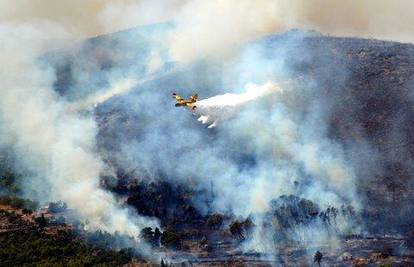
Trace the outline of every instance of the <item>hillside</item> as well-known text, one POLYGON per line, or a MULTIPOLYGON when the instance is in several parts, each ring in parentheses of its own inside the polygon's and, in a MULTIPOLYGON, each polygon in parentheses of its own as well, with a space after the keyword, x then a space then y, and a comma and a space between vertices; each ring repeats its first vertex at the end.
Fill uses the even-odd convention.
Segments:
MULTIPOLYGON (((412 97, 414 45, 361 39, 328 37, 316 35, 301 37, 297 43, 293 42, 297 33, 293 32, 285 35, 270 37, 260 41, 267 47, 264 52, 269 59, 283 57, 287 64, 289 79, 296 79, 299 84, 311 81, 317 85, 322 93, 319 97, 326 102, 330 109, 328 130, 330 137, 341 143, 347 150, 348 155, 355 164, 359 183, 357 187, 360 194, 368 204, 370 212, 380 212, 385 228, 393 227, 397 229, 402 226, 405 232, 414 215, 406 210, 413 205, 413 185, 411 157, 413 150, 412 122, 410 118, 413 113, 412 97), (303 56, 305 51, 313 51, 303 56)), ((110 151, 117 146, 117 140, 130 137, 140 140, 140 124, 133 121, 150 120, 152 115, 128 112, 122 107, 130 96, 113 98, 96 110, 97 121, 100 126, 101 141, 106 149, 110 151)), ((202 88, 210 84, 209 77, 217 77, 216 83, 224 79, 216 71, 216 65, 206 65, 201 68, 197 66, 171 74, 166 77, 145 84, 132 93, 144 98, 149 87, 161 91, 165 88, 185 88, 187 81, 181 77, 188 75, 190 77, 201 77, 192 88, 202 88)), ((164 97, 153 101, 146 109, 168 105, 164 97)), ((206 132, 206 136, 213 134, 206 132)))
MULTIPOLYGON (((246 44, 230 57, 213 55, 185 65, 171 61, 160 37, 170 27, 167 23, 90 39, 76 49, 50 52, 42 59, 53 66, 57 76, 53 87, 62 99, 75 104, 95 94, 106 93, 125 79, 137 81, 131 89, 81 110, 78 117, 93 115, 97 125, 96 152, 107 166, 100 179, 100 187, 113 193, 117 202, 144 218, 158 218, 161 229, 149 226, 141 229, 140 237, 149 243, 154 253, 177 263, 200 265, 244 265, 266 266, 270 264, 301 265, 311 264, 315 251, 322 251, 326 264, 387 264, 391 262, 410 265, 413 261, 414 187, 412 156, 414 151, 413 114, 414 45, 365 39, 329 37, 313 32, 292 31, 268 37, 246 44), (173 90, 187 96, 198 91, 201 101, 223 95, 241 97, 252 83, 257 90, 269 81, 280 91, 257 99, 233 109, 217 108, 221 124, 209 129, 196 119, 203 114, 175 108, 170 95, 173 90)), ((85 247, 86 256, 80 252, 81 261, 88 261, 89 254, 114 258, 113 265, 131 261, 131 256, 85 247)), ((28 233, 28 243, 41 239, 53 243, 45 233, 28 233)), ((70 236, 70 244, 79 242, 74 236, 70 236)), ((6 227, 8 219, 2 218, 6 227)))
MULTIPOLYGON (((289 70, 280 75, 268 69, 255 82, 259 82, 274 78, 282 81, 286 79, 294 80, 297 86, 316 86, 319 99, 328 106, 327 125, 328 137, 344 146, 347 158, 353 163, 357 178, 356 189, 362 203, 361 222, 372 235, 387 234, 410 235, 414 221, 414 214, 412 210, 414 203, 414 184, 412 164, 413 142, 411 117, 414 113, 412 102, 412 88, 414 76, 414 45, 364 39, 340 38, 294 32, 266 38, 251 45, 265 47, 260 51, 267 61, 283 59, 283 67, 289 70)), ((168 94, 169 88, 182 88, 189 91, 198 90, 206 97, 215 93, 213 87, 222 88, 226 81, 226 63, 214 62, 201 62, 173 72, 159 79, 147 82, 126 96, 115 97, 97 108, 95 112, 100 129, 99 142, 104 155, 109 155, 108 160, 118 167, 118 183, 114 191, 124 197, 129 195, 127 203, 135 207, 142 214, 159 217, 166 226, 175 221, 175 227, 182 228, 193 220, 192 226, 200 231, 199 220, 208 220, 202 215, 197 213, 197 205, 190 199, 201 192, 182 184, 173 183, 174 179, 166 178, 167 184, 155 181, 148 189, 142 188, 138 190, 133 181, 142 178, 132 169, 124 169, 117 159, 110 156, 114 151, 119 151, 124 139, 133 139, 138 143, 145 142, 145 135, 141 131, 151 131, 155 114, 161 111, 165 105, 169 105, 168 96, 152 95, 151 90, 164 91, 168 94), (143 106, 132 112, 124 107, 131 104, 130 99, 150 99, 150 101, 136 103, 143 106), (176 196, 166 193, 165 186, 171 187, 173 191, 179 189, 176 196), (153 199, 162 199, 153 204, 153 199), (149 124, 136 123, 145 121, 149 124), (150 111, 156 106, 155 112, 150 111)), ((175 119, 177 124, 187 124, 190 128, 200 127, 190 115, 175 119)), ((203 130, 206 140, 213 142, 217 135, 216 131, 203 130)), ((171 176, 161 168, 155 171, 159 177, 171 176)), ((174 123, 165 125, 174 140, 174 123)), ((204 234, 196 234, 199 240, 204 234)), ((358 254, 358 246, 354 253, 358 254)), ((249 156, 245 155, 247 162, 249 156)))

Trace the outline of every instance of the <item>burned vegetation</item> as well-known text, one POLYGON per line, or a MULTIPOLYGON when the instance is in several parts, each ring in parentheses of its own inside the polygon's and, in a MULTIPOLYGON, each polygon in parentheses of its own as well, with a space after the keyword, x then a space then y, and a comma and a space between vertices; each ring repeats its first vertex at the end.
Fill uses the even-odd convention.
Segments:
MULTIPOLYGON (((145 142, 143 125, 157 122, 145 121, 146 117, 126 112, 124 107, 130 102, 118 95, 93 110, 98 126, 98 150, 107 165, 113 168, 115 174, 101 177, 101 188, 112 192, 121 205, 142 216, 158 218, 160 227, 149 226, 143 227, 136 238, 144 241, 159 258, 161 266, 179 265, 256 266, 309 266, 312 262, 331 265, 359 266, 377 264, 410 266, 414 264, 414 212, 414 186, 412 157, 414 150, 413 121, 414 45, 349 38, 326 37, 314 33, 301 35, 299 43, 292 42, 291 36, 299 33, 290 33, 269 37, 259 41, 265 48, 263 53, 270 60, 279 58, 280 48, 289 45, 288 54, 283 54, 292 79, 300 86, 312 81, 318 86, 319 98, 324 99, 329 107, 327 131, 329 138, 340 144, 355 167, 357 202, 323 206, 298 193, 279 195, 270 200, 260 217, 253 212, 244 216, 237 216, 224 206, 220 212, 212 208, 216 197, 215 185, 199 188, 196 183, 186 183, 161 169, 139 170, 125 168, 117 157, 124 140, 145 142), (267 244, 251 244, 256 234, 267 244), (312 51, 311 55, 303 56, 303 51, 312 51)), ((19 264, 86 265, 117 265, 140 266, 145 263, 136 251, 124 248, 131 244, 118 241, 123 238, 100 231, 87 234, 82 223, 73 221, 64 202, 51 203, 48 212, 42 212, 34 202, 15 198, 19 192, 14 174, 3 173, 0 184, 7 188, 0 200, 0 260, 6 265, 19 264)), ((143 84, 142 91, 167 82, 170 87, 191 85, 194 81, 180 81, 188 73, 207 76, 211 72, 218 72, 215 68, 201 63, 160 79, 143 84)), ((61 93, 71 86, 71 62, 68 66, 59 66, 56 86, 61 93)), ((242 154, 237 160, 240 169, 257 164, 259 160, 248 154, 242 154)), ((214 142, 219 133, 214 130, 204 129, 206 142, 214 142)), ((304 184, 293 180, 291 185, 299 193, 306 184, 306 178, 304 184)), ((105 62, 96 72, 114 67, 117 62, 105 62)), ((99 44, 99 37, 88 44, 88 49, 99 44)), ((202 80, 198 86, 207 88, 212 82, 202 80)), ((145 108, 154 108, 151 100, 145 108)), ((182 154, 196 147, 184 148, 182 154)), ((167 132, 177 130, 169 125, 167 132)), ((307 192, 310 196, 319 192, 307 192)), ((188 124, 196 125, 193 119, 188 124)))

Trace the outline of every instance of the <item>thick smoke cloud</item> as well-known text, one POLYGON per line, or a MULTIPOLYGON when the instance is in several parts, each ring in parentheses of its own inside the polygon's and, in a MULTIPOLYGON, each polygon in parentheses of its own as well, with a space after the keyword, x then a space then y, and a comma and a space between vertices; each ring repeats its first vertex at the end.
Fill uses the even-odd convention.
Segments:
MULTIPOLYGON (((48 7, 42 6, 49 1, 1 2, 2 21, 57 21, 59 26, 50 23, 2 25, 1 61, 3 70, 0 75, 2 80, 0 126, 1 147, 13 151, 16 158, 16 169, 24 170, 28 188, 43 192, 43 200, 62 199, 83 218, 89 220, 91 228, 119 232, 136 236, 140 228, 154 222, 130 214, 126 209, 120 208, 113 196, 99 187, 99 175, 112 171, 99 157, 103 157, 144 181, 165 179, 174 184, 192 184, 198 193, 193 201, 201 212, 228 212, 244 217, 254 214, 255 222, 262 221, 261 214, 269 210, 269 201, 285 194, 294 194, 311 200, 323 207, 345 203, 360 206, 355 190, 355 173, 342 146, 328 137, 326 116, 332 103, 321 96, 317 82, 308 77, 301 83, 280 83, 292 74, 284 56, 269 58, 260 51, 265 45, 245 49, 250 43, 268 34, 295 28, 316 29, 325 33, 411 41, 409 34, 414 24, 408 18, 410 2, 368 1, 251 1, 121 1, 117 2, 93 1, 81 6, 78 1, 63 1, 48 7), (111 38, 106 39, 103 50, 95 49, 93 41, 90 45, 90 61, 81 57, 73 64, 74 82, 67 88, 54 91, 55 73, 40 57, 50 48, 49 40, 70 39, 114 31, 132 26, 166 20, 168 25, 155 33, 150 30, 137 34, 125 32, 115 43, 123 49, 113 50, 111 38), (117 151, 96 147, 97 126, 92 115, 80 111, 96 106, 98 111, 118 109, 134 119, 132 136, 114 130, 114 135, 104 141, 117 151), (200 117, 172 106, 169 97, 173 86, 188 94, 198 89, 202 98, 198 111, 200 117), (208 73, 184 72, 195 61, 208 58, 208 73), (164 69, 172 61, 185 69, 172 68, 177 77, 164 69), (110 61, 110 70, 101 68, 101 61, 110 61), (62 8, 72 11, 67 16, 55 11, 62 8), (197 118, 213 127, 209 128, 197 122, 197 118), (218 74, 209 71, 215 67, 220 70, 218 74), (149 75, 157 79, 143 79, 149 75), (80 18, 79 24, 72 23, 80 18)), ((288 54, 291 45, 301 44, 301 35, 276 48, 288 54)), ((303 48, 302 57, 311 57, 312 51, 303 48)), ((256 239, 263 235, 256 231, 256 239)))
MULTIPOLYGON (((55 79, 54 69, 42 60, 44 53, 50 49, 50 41, 58 37, 68 37, 64 30, 58 27, 49 26, 47 32, 42 31, 30 25, 4 25, 0 26, 0 35, 2 40, 0 58, 2 69, 0 76, 2 83, 0 103, 0 147, 9 151, 15 158, 14 169, 25 177, 23 184, 27 194, 33 191, 38 193, 35 199, 43 201, 62 200, 81 217, 84 221, 88 221, 87 226, 90 230, 100 229, 113 233, 117 231, 122 234, 137 237, 140 227, 156 222, 129 214, 128 210, 119 206, 114 196, 100 188, 99 178, 101 174, 110 172, 96 152, 95 141, 97 130, 93 117, 70 110, 70 105, 54 91, 53 86, 55 79)), ((56 48, 59 43, 53 42, 56 48)))
POLYGON ((312 177, 316 188, 310 187, 306 193, 306 197, 324 205, 339 205, 344 199, 348 201, 355 201, 354 174, 341 156, 343 155, 341 148, 325 137, 326 133, 322 132, 318 133, 313 130, 321 127, 320 123, 324 123, 322 115, 316 110, 302 118, 299 114, 307 107, 307 102, 311 98, 306 91, 299 88, 290 88, 287 84, 285 90, 271 83, 267 83, 259 86, 247 85, 246 92, 239 94, 227 94, 216 96, 200 101, 196 113, 202 114, 200 118, 205 122, 211 120, 213 121, 209 128, 216 125, 220 120, 228 138, 230 144, 235 143, 229 140, 237 140, 233 147, 240 146, 239 154, 244 148, 245 152, 251 154, 260 159, 261 164, 267 162, 264 167, 259 167, 259 175, 255 176, 264 178, 259 180, 250 195, 259 206, 266 206, 275 195, 280 195, 279 189, 285 186, 285 193, 294 194, 293 181, 303 183, 304 174, 299 170, 302 165, 304 172, 312 177), (317 192, 318 196, 311 194, 317 192), (288 168, 284 167, 289 162, 288 168), (268 189, 274 187, 274 191, 268 189), (322 192, 328 192, 326 196, 322 192), (349 189, 344 191, 343 187, 349 189), (285 162, 279 166, 280 162, 285 162))
POLYGON ((374 38, 408 42, 413 41, 410 33, 414 30, 411 11, 412 3, 406 0, 390 2, 386 0, 350 1, 342 1, 300 0, 296 1, 280 0, 239 1, 235 0, 219 1, 190 1, 179 9, 173 21, 177 24, 177 30, 173 32, 170 39, 172 58, 188 61, 197 57, 209 55, 220 55, 227 54, 234 50, 236 46, 271 33, 286 31, 295 28, 306 30, 316 30, 326 34, 341 36, 355 36, 367 38, 374 38))
POLYGON ((145 24, 169 20, 175 18, 179 24, 183 26, 184 31, 177 36, 177 49, 182 50, 178 45, 180 43, 188 47, 193 41, 192 37, 197 37, 200 48, 193 47, 191 54, 196 51, 204 53, 201 48, 216 43, 216 50, 226 42, 242 41, 262 34, 294 28, 315 29, 327 34, 365 37, 410 42, 414 41, 411 35, 413 31, 412 1, 406 0, 390 1, 384 0, 348 1, 298 0, 294 1, 280 0, 241 1, 231 0, 220 1, 158 0, 91 0, 86 2, 79 0, 64 0, 60 1, 46 0, 2 0, 0 4, 0 21, 31 23, 41 21, 47 21, 62 25, 68 30, 81 36, 92 36, 121 30, 145 24))
POLYGON ((191 1, 184 0, 172 1, 117 1, 94 6, 98 7, 91 16, 99 32, 110 32, 150 23, 170 21, 175 24, 176 30, 171 33, 168 39, 171 59, 188 62, 194 59, 207 56, 234 55, 235 48, 241 44, 264 36, 271 33, 286 31, 295 28, 310 30, 316 30, 326 34, 342 36, 353 36, 409 42, 413 41, 410 34, 413 30, 410 10, 411 2, 404 0, 391 2, 384 0, 376 1, 372 0, 364 1, 340 1, 300 0, 296 1, 278 0, 240 1, 230 0, 220 1, 216 0, 208 1, 197 0, 191 1))

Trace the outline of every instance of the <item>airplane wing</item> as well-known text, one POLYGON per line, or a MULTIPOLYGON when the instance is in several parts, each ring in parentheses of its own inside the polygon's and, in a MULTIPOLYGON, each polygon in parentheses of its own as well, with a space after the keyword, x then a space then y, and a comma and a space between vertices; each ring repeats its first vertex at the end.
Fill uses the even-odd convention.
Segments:
POLYGON ((176 94, 173 94, 173 98, 177 99, 175 100, 178 101, 182 101, 185 99, 180 96, 176 94))

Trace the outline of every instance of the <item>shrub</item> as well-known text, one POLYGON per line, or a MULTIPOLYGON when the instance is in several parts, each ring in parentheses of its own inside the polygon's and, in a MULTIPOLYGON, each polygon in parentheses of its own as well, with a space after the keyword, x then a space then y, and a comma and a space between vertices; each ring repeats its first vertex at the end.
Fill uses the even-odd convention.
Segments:
POLYGON ((170 230, 167 230, 163 232, 161 236, 161 244, 165 247, 169 248, 178 249, 181 247, 181 241, 178 235, 174 232, 170 230))

